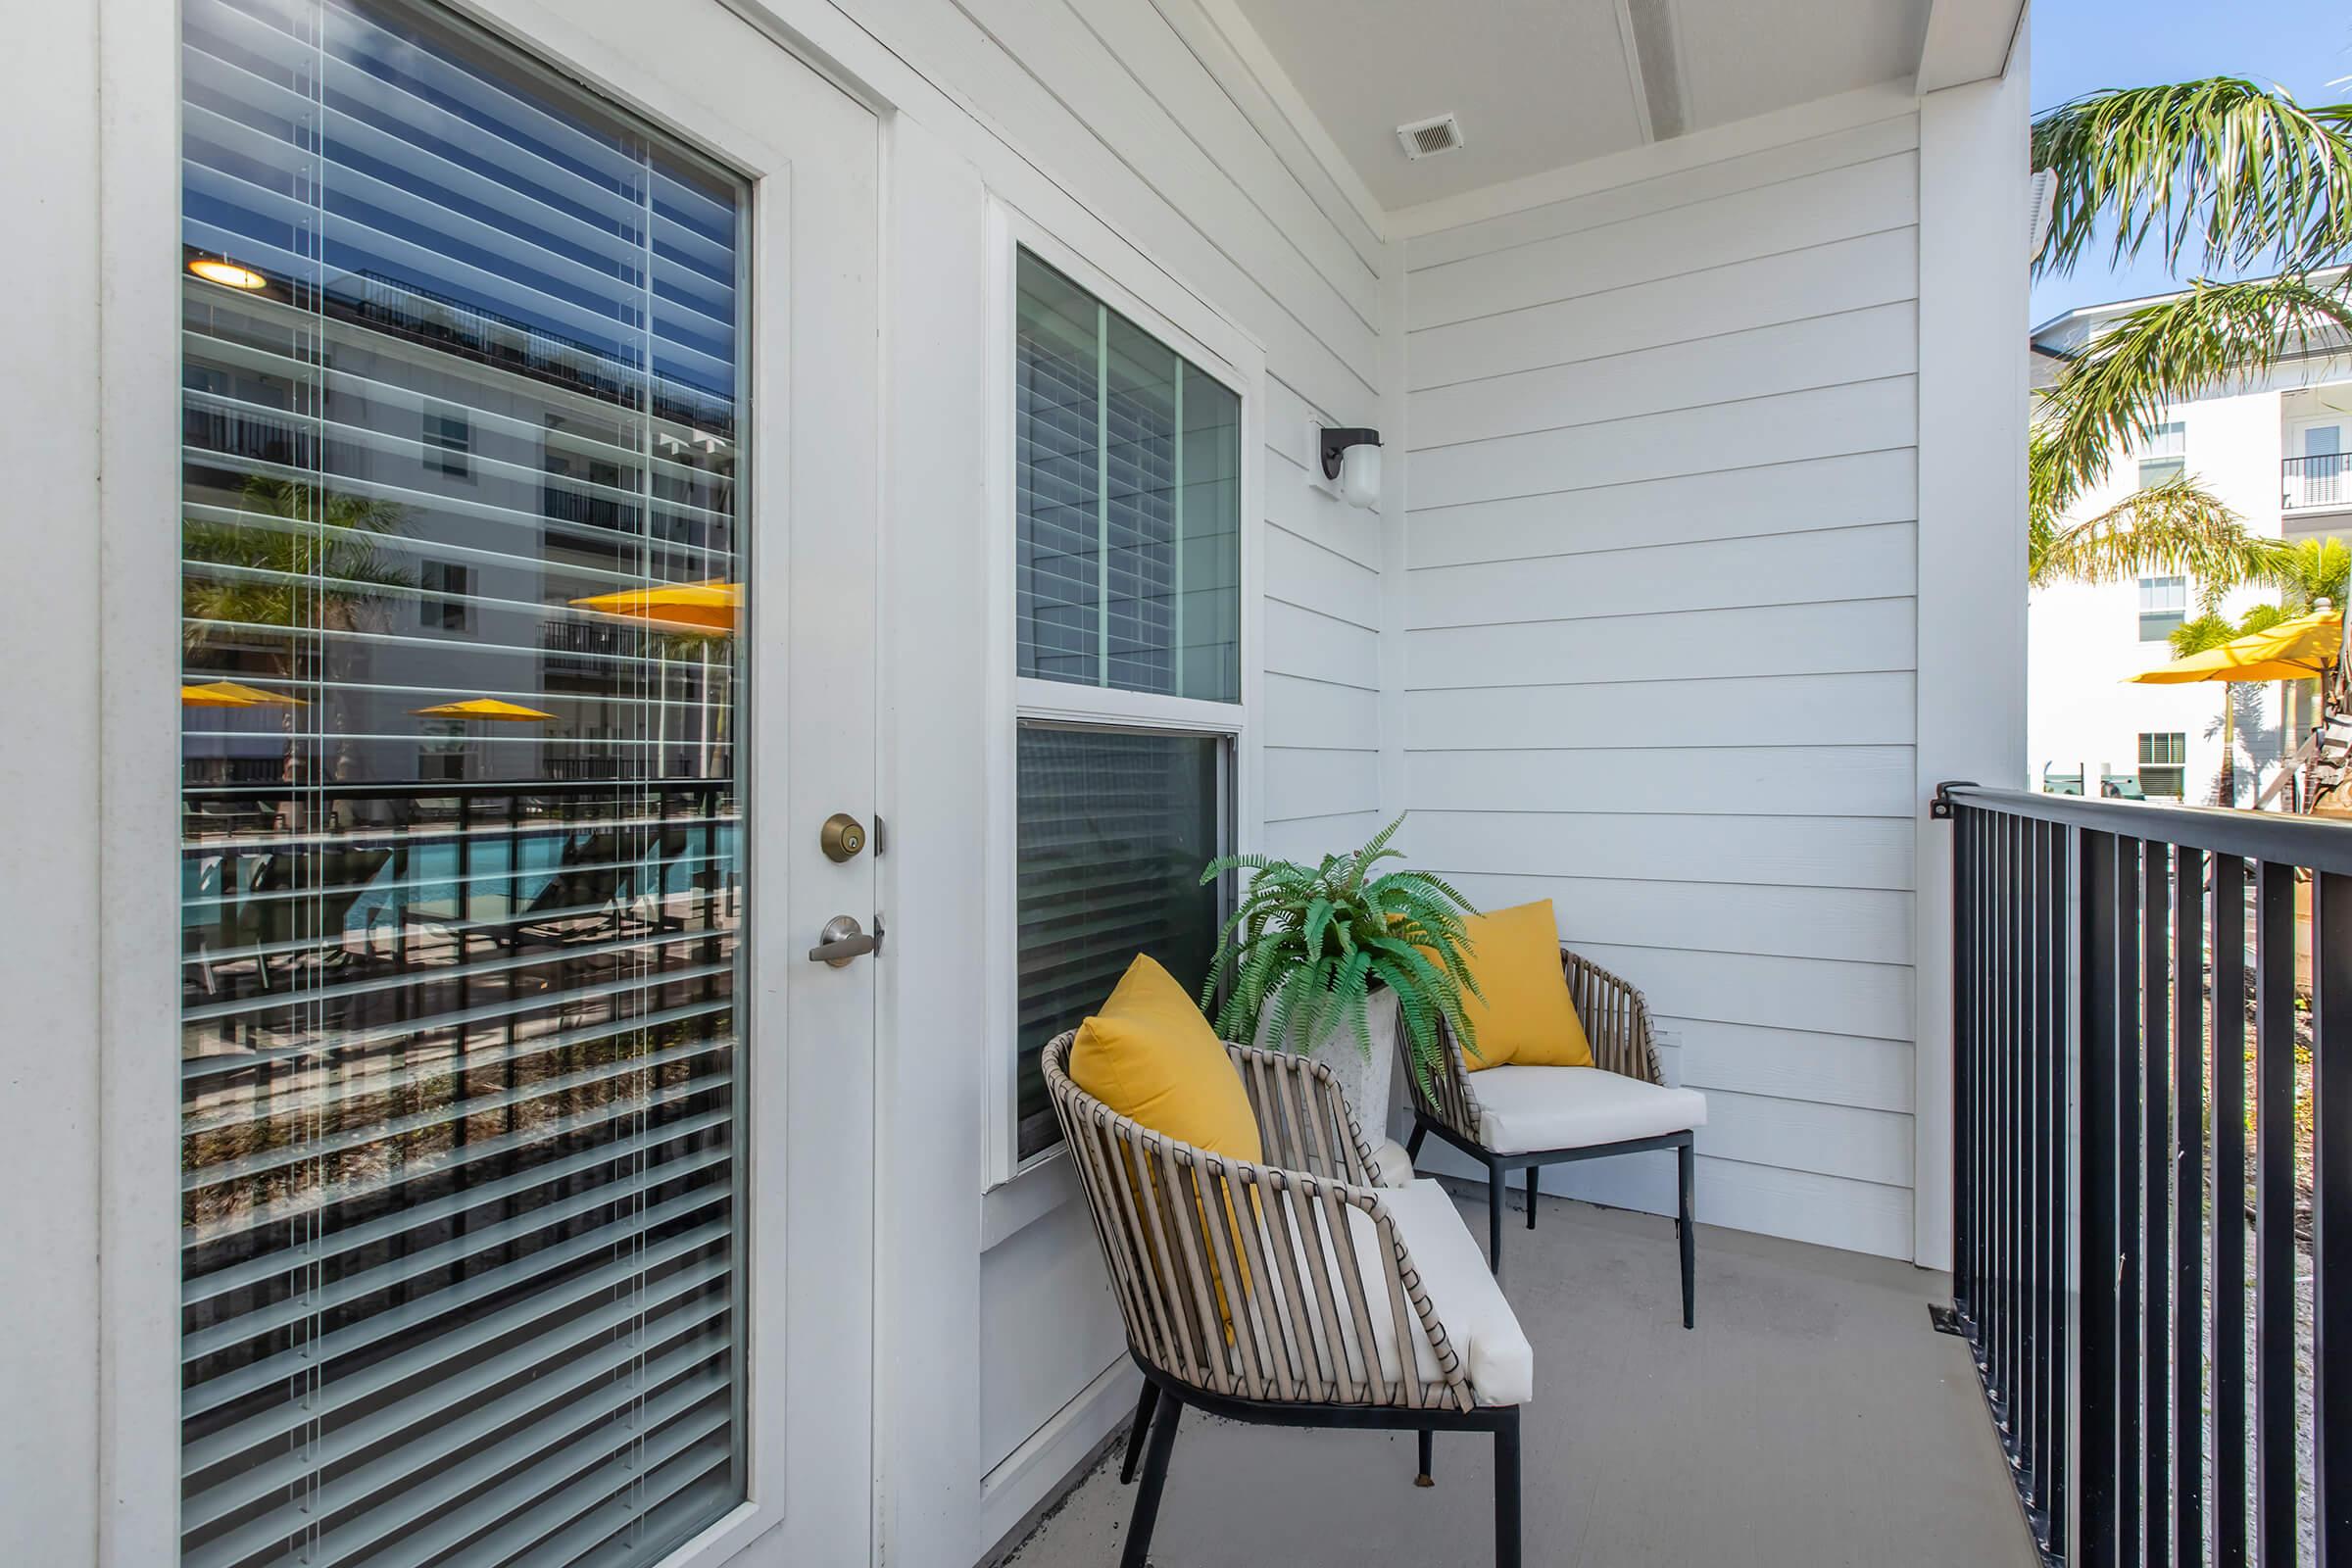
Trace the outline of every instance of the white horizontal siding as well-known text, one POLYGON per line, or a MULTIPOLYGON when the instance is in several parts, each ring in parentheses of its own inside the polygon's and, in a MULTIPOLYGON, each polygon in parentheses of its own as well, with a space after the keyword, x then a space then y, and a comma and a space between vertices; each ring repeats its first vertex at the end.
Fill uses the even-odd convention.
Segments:
MULTIPOLYGON (((1716 677, 1732 671, 1759 675, 1899 669, 1911 666, 1916 643, 1914 600, 1905 596, 1818 604, 1784 604, 1633 615, 1594 612, 1584 617, 1412 631, 1406 637, 1408 679, 1414 688, 1494 685, 1496 673, 1507 672, 1512 683, 1639 681, 1716 677)), ((1688 745, 1696 735, 1683 732, 1674 739, 1688 745)))
POLYGON ((1441 509, 1426 509, 1408 536, 1408 565, 1425 566, 1654 546, 1905 520, 1915 508, 1916 454, 1907 447, 1740 469, 1697 472, 1441 509))
POLYGON ((1586 808, 1512 813, 1423 808, 1413 814, 1411 837, 1416 859, 1468 872, 1523 876, 1526 865, 1573 866, 1580 876, 1723 886, 1744 883, 1781 887, 1838 887, 1911 891, 1916 843, 1906 821, 1891 818, 1656 812, 1613 813, 1586 808))
MULTIPOLYGON (((1913 1248, 1918 315, 1916 122, 1902 115, 1416 238, 1408 246, 1403 758, 1413 855, 1487 907, 1549 898, 1564 940, 1647 993, 1668 1076, 1710 1095, 1710 1122, 1698 1139, 1697 1200, 1702 1220, 1907 1257, 1913 1248)), ((1554 1173, 1547 1186, 1656 1210, 1672 1206, 1672 1161, 1630 1157, 1554 1173)))

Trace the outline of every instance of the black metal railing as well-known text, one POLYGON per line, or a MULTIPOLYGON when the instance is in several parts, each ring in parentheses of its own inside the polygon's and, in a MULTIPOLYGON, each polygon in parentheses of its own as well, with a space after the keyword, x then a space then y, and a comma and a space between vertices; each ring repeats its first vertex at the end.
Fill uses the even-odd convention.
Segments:
POLYGON ((1955 961, 1955 1323, 1974 1346, 1988 1403, 2044 1557, 2085 1568, 2352 1562, 2352 824, 2226 809, 2166 807, 1951 784, 1936 805, 1952 821, 1955 961))
POLYGON ((2282 503, 2286 510, 2345 506, 2352 498, 2352 454, 2324 454, 2283 459, 2281 464, 2282 503))

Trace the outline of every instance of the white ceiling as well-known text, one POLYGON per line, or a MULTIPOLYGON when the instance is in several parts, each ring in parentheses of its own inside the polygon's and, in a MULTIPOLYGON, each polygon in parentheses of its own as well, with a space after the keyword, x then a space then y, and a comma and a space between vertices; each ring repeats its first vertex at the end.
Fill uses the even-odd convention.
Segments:
MULTIPOLYGON (((1648 105, 1680 111, 1683 130, 1698 129, 1909 74, 1916 70, 1929 0, 1238 0, 1241 9, 1377 201, 1391 211, 1623 150, 1652 139, 1648 105), (1465 146, 1416 163, 1405 158, 1395 125, 1450 112, 1459 115, 1465 146), (1666 92, 1644 94, 1635 39, 1667 39, 1666 92)), ((1655 84, 1660 63, 1646 62, 1655 84)))

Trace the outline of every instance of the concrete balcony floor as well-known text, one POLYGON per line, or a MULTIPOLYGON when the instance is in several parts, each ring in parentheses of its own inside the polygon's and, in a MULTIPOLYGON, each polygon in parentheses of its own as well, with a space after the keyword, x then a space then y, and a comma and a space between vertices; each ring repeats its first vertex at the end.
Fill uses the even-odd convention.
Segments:
MULTIPOLYGON (((1508 1295, 1537 1350, 1537 1396, 1523 1417, 1525 1558, 1528 1567, 1737 1564, 1767 1568, 2032 1568, 2037 1561, 1963 1343, 1932 1331, 1927 1304, 1949 1298, 1949 1277, 1882 1259, 1699 1226, 1696 1329, 1682 1330, 1672 1221, 1544 1198, 1532 1234, 1514 1190, 1505 1244, 1508 1295)), ((1180 1428, 1151 1558, 1158 1568, 1483 1568, 1492 1562, 1491 1438, 1440 1435, 1434 1490, 1415 1489, 1412 1435, 1244 1427, 1188 1411, 1180 1428)), ((1118 1561, 1134 1492, 1118 1484, 1115 1447, 1011 1557, 1017 1568, 1096 1568, 1118 1561)), ((1483 1241, 1484 1196, 1456 1190, 1457 1204, 1483 1241)))

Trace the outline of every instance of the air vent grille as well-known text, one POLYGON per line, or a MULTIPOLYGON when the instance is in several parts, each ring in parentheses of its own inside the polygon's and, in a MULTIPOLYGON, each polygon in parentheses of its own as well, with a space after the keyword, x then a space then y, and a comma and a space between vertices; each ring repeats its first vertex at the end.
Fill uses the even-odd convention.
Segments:
POLYGON ((1456 116, 1447 114, 1400 125, 1396 130, 1408 158, 1415 160, 1457 149, 1465 143, 1456 116))

